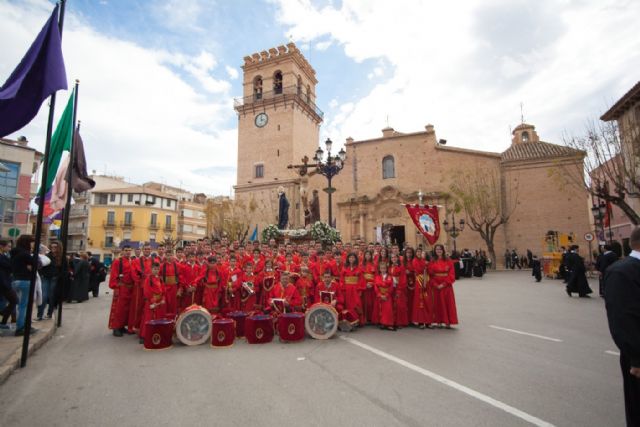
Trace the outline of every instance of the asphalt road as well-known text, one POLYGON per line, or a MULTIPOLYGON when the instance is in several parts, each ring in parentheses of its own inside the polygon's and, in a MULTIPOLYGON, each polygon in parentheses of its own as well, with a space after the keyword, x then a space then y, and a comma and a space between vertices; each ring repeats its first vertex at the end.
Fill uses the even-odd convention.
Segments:
POLYGON ((81 304, 66 305, 63 325, 54 338, 0 388, 0 426, 100 426, 179 425, 352 426, 505 426, 546 425, 569 426, 624 426, 624 412, 620 371, 615 347, 608 333, 603 301, 597 297, 589 299, 567 298, 560 281, 533 282, 529 271, 493 273, 483 279, 468 279, 457 282, 455 286, 461 325, 455 330, 423 330, 409 328, 394 332, 369 327, 325 341, 306 339, 303 343, 252 345, 240 340, 230 349, 213 349, 207 345, 188 347, 179 344, 166 351, 145 352, 134 337, 114 338, 106 328, 110 299, 108 294, 81 304))

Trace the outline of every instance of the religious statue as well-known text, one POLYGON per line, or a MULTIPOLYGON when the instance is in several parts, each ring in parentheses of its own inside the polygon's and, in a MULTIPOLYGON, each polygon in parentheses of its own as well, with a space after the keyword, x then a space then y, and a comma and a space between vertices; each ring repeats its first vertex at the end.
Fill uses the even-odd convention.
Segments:
POLYGON ((283 187, 281 185, 278 189, 279 201, 278 225, 278 229, 282 230, 286 229, 289 220, 288 213, 289 207, 290 205, 288 201, 283 187))
POLYGON ((310 203, 310 223, 313 224, 318 221, 320 220, 320 208, 319 201, 318 190, 313 190, 313 194, 312 199, 310 203))

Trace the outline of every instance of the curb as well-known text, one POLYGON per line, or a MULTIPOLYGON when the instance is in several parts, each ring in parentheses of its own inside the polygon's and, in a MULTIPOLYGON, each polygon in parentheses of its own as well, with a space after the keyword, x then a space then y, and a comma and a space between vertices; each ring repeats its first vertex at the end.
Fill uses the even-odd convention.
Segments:
MULTIPOLYGON (((4 384, 14 371, 16 371, 20 366, 22 350, 22 345, 20 345, 11 356, 10 355, 0 367, 0 385, 4 384)), ((41 333, 36 334, 31 337, 28 351, 28 355, 30 356, 52 338, 56 331, 57 327, 55 319, 51 328, 41 333)))

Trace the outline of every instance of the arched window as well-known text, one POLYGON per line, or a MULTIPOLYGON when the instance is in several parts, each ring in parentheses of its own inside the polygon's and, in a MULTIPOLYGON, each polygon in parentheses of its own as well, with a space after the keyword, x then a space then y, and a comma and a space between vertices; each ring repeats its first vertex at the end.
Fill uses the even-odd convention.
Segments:
POLYGON ((282 72, 277 70, 274 74, 273 81, 273 89, 275 94, 282 94, 283 86, 283 81, 282 72))
POLYGON ((383 158, 382 163, 383 175, 383 179, 394 178, 395 178, 395 171, 394 160, 393 156, 390 156, 390 155, 383 158))
POLYGON ((297 78, 297 92, 298 96, 301 96, 302 94, 302 80, 300 75, 298 75, 297 78))
POLYGON ((259 101, 262 97, 262 91, 263 93, 262 86, 262 80, 261 76, 256 76, 254 79, 253 85, 253 89, 254 99, 259 101))
POLYGON ((529 135, 527 131, 523 131, 525 132, 522 132, 522 142, 526 143, 527 142, 529 141, 529 135))

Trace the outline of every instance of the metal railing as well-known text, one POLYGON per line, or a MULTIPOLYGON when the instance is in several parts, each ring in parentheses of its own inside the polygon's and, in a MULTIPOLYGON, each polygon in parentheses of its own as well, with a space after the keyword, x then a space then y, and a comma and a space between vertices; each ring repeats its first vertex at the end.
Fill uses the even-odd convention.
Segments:
POLYGON ((175 225, 173 224, 165 224, 163 228, 166 231, 173 231, 175 229, 175 225))
POLYGON ((156 223, 150 223, 148 227, 151 230, 157 230, 161 227, 156 223))
POLYGON ((104 222, 103 220, 103 227, 115 227, 116 225, 116 221, 105 220, 104 222))
POLYGON ((295 98, 299 98, 304 103, 308 105, 320 118, 324 118, 324 114, 313 101, 311 94, 307 95, 303 87, 299 87, 294 85, 294 86, 285 87, 280 90, 275 90, 257 93, 246 97, 234 98, 234 109, 241 109, 246 106, 253 104, 261 103, 266 101, 277 100, 281 99, 285 101, 295 98))
POLYGON ((121 221, 120 223, 120 227, 125 228, 131 228, 135 227, 135 225, 133 221, 121 221))

